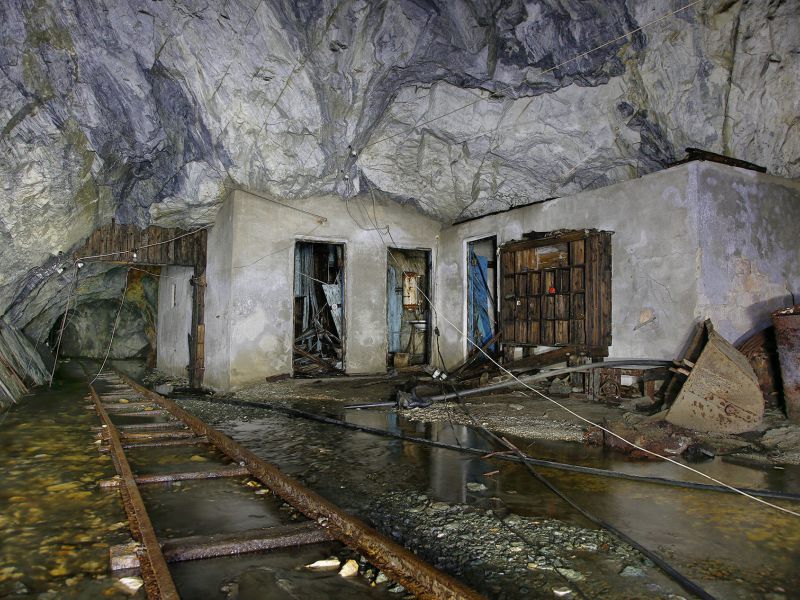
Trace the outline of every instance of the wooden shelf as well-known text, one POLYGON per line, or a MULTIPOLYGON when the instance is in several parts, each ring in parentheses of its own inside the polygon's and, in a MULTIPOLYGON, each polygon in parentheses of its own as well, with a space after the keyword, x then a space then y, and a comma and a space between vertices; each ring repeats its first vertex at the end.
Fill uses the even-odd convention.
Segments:
POLYGON ((578 230, 553 237, 509 243, 500 248, 501 280, 502 289, 501 322, 503 326, 504 344, 514 346, 579 346, 578 350, 600 356, 606 355, 611 341, 611 233, 592 230, 578 230))

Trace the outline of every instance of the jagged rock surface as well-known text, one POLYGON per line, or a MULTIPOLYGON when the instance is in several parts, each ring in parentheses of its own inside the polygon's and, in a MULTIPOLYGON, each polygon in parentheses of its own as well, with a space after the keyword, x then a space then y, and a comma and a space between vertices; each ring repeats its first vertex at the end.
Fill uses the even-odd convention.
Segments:
POLYGON ((627 1, 352 0, 239 0, 201 5, 176 1, 6 0, 0 4, 0 240, 0 310, 11 322, 40 320, 45 330, 57 319, 58 295, 68 288, 69 272, 58 274, 59 251, 67 251, 112 216, 125 223, 191 226, 211 222, 225 194, 236 186, 288 199, 333 192, 349 197, 369 186, 447 221, 508 206, 628 179, 659 168, 682 155, 684 146, 697 146, 765 165, 773 174, 800 176, 800 0, 703 2, 567 64, 560 64, 680 6, 651 0, 627 1))

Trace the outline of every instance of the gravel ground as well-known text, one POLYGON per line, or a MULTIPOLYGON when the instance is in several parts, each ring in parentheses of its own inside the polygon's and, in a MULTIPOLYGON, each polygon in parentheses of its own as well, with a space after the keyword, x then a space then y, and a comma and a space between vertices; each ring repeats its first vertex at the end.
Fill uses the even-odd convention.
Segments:
POLYGON ((557 520, 508 515, 504 517, 490 509, 482 510, 472 505, 435 502, 427 496, 393 492, 383 495, 372 503, 373 513, 381 529, 389 531, 394 538, 436 566, 457 575, 477 590, 494 599, 532 597, 629 599, 634 598, 683 598, 677 585, 665 579, 649 560, 634 549, 604 531, 569 525, 557 520))

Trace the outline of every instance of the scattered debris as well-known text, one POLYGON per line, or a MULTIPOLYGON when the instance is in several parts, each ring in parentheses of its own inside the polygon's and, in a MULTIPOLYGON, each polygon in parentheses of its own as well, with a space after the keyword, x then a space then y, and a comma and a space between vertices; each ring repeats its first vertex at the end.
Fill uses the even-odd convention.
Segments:
POLYGON ((358 574, 359 568, 358 563, 352 559, 348 559, 345 563, 340 570, 338 574, 342 577, 352 577, 358 574))
POLYGON ((781 394, 781 383, 780 368, 774 327, 770 326, 753 334, 735 345, 736 349, 740 351, 748 360, 757 378, 765 400, 765 407, 778 407, 781 394))
POLYGON ((124 577, 119 579, 117 583, 117 587, 126 593, 130 595, 134 595, 143 585, 143 580, 139 577, 124 577))
POLYGON ((313 563, 307 565, 303 568, 310 570, 320 571, 335 570, 339 569, 341 563, 338 558, 334 557, 330 557, 330 558, 318 560, 313 563))

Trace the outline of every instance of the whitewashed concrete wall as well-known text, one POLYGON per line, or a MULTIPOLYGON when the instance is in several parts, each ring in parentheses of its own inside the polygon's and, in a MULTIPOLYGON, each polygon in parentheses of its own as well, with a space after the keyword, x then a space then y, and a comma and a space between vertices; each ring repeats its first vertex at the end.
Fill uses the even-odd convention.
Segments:
MULTIPOLYGON (((620 184, 514 210, 443 229, 437 274, 442 314, 463 330, 466 324, 465 285, 466 241, 496 235, 499 244, 522 237, 523 232, 589 228, 612 230, 612 357, 675 358, 683 349, 695 323, 710 317, 720 333, 733 343, 751 331, 768 325, 771 310, 792 303, 791 292, 800 300, 800 182, 713 163, 693 162, 620 184)), ((448 366, 462 359, 466 351, 466 339, 440 317, 443 353, 448 366)))
POLYGON ((440 343, 447 367, 463 359, 467 350, 463 332, 466 324, 466 242, 495 235, 499 244, 522 238, 523 232, 589 228, 612 231, 612 357, 673 358, 680 354, 696 322, 710 316, 723 336, 734 342, 750 329, 768 322, 769 311, 790 302, 790 291, 800 295, 800 183, 718 164, 693 162, 620 184, 509 211, 441 229, 440 224, 411 209, 386 201, 375 205, 380 226, 390 226, 393 240, 372 230, 355 199, 350 201, 351 213, 362 221, 357 226, 338 197, 325 197, 296 202, 291 206, 326 217, 325 221, 244 192, 232 193, 209 236, 208 287, 206 298, 206 384, 219 389, 231 389, 291 370, 294 246, 298 239, 346 244, 345 309, 347 328, 345 369, 350 373, 383 372, 387 347, 385 282, 387 261, 384 243, 401 247, 431 249, 433 265, 433 300, 439 311, 432 318, 441 333, 440 343))
MULTIPOLYGON (((441 234, 440 258, 437 273, 442 313, 463 331, 466 324, 465 288, 466 244, 469 240, 496 235, 499 245, 512 240, 520 240, 525 232, 590 228, 612 231, 612 346, 609 354, 616 357, 633 357, 672 358, 691 332, 697 300, 695 258, 698 245, 697 232, 688 209, 687 178, 691 165, 683 165, 635 180, 486 217, 444 229, 441 234), (653 315, 655 320, 636 328, 653 315)), ((466 343, 464 337, 440 318, 442 352, 448 367, 465 357, 466 343)))
POLYGON ((157 339, 157 368, 164 373, 179 377, 188 377, 189 351, 188 336, 191 330, 193 292, 190 281, 194 271, 191 267, 171 266, 162 268, 158 292, 157 339))
POLYGON ((695 163, 693 171, 700 247, 698 253, 698 301, 696 315, 701 318, 710 317, 719 333, 732 342, 769 325, 772 310, 794 304, 792 294, 800 303, 800 182, 712 163, 695 163))
POLYGON ((232 201, 226 201, 218 213, 213 227, 209 230, 207 244, 207 256, 206 275, 207 285, 205 297, 205 358, 204 385, 218 390, 227 390, 230 385, 230 357, 231 343, 230 334, 231 282, 233 247, 234 206, 232 201))
MULTIPOLYGON (((206 384, 220 389, 233 389, 251 383, 263 381, 264 377, 291 372, 293 335, 293 280, 295 243, 302 240, 345 244, 345 368, 348 373, 372 373, 385 371, 388 342, 386 312, 386 285, 387 255, 384 242, 390 246, 432 249, 435 264, 436 240, 441 224, 412 209, 390 201, 376 203, 376 216, 380 226, 390 228, 391 237, 372 230, 358 204, 363 198, 351 199, 349 209, 359 224, 349 215, 344 200, 337 197, 322 197, 292 202, 292 209, 243 191, 235 191, 226 202, 226 206, 209 238, 208 292, 206 298, 206 384), (325 221, 294 209, 303 210, 324 217, 325 221), (229 364, 224 364, 227 344, 229 364)), ((372 200, 364 203, 371 214, 372 200)))

